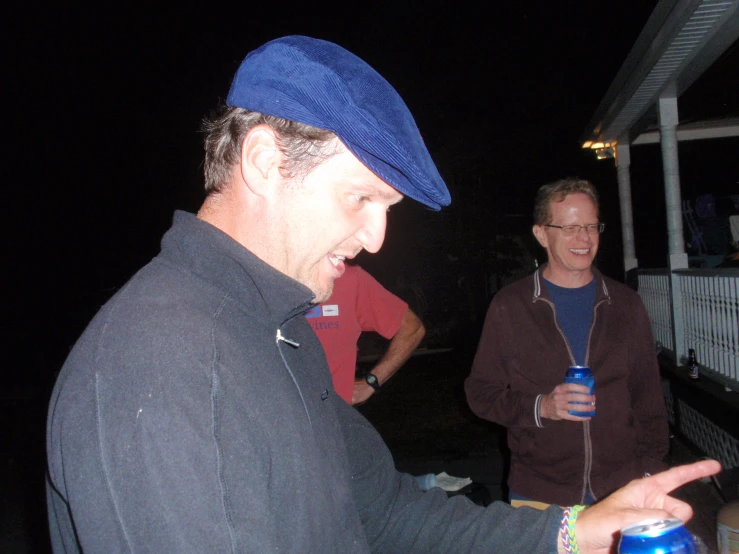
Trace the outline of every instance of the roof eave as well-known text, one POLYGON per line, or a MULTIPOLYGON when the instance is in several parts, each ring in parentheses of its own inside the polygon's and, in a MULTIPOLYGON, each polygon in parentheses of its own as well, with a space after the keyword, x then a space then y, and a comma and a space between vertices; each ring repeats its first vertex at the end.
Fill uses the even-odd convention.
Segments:
POLYGON ((662 95, 679 97, 739 36, 739 2, 722 0, 661 0, 655 9, 605 95, 580 140, 581 145, 587 142, 614 142, 619 140, 635 138, 657 120, 655 105, 662 95))

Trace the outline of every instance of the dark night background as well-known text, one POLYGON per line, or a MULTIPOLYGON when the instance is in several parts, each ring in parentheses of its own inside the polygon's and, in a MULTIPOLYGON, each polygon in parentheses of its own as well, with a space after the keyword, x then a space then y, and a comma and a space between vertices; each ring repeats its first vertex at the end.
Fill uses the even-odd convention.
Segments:
MULTIPOLYGON (((534 192, 541 184, 567 176, 585 177, 599 186, 607 231, 601 242, 600 267, 616 279, 623 276, 616 170, 612 160, 599 161, 577 141, 657 2, 634 0, 622 2, 508 2, 479 7, 477 2, 431 3, 422 2, 366 3, 340 8, 318 3, 209 3, 207 8, 149 4, 134 8, 73 8, 63 5, 6 8, 5 105, 6 145, 5 190, 11 195, 10 223, 6 232, 5 341, 4 396, 31 396, 44 405, 55 374, 91 316, 135 271, 156 255, 175 208, 196 211, 203 198, 201 119, 225 97, 232 76, 245 54, 268 40, 288 34, 303 34, 337 42, 370 63, 400 92, 416 118, 424 138, 452 192, 453 206, 435 214, 408 200, 391 212, 386 243, 380 254, 359 259, 389 289, 412 296, 428 322, 430 340, 451 343, 463 337, 476 342, 491 290, 490 255, 497 247, 495 237, 528 233, 534 192)), ((659 145, 632 148, 632 177, 637 253, 641 266, 665 266, 667 243, 659 145)), ((724 196, 739 191, 735 158, 737 139, 680 144, 683 197, 711 192, 724 196)), ((679 101, 683 120, 737 113, 737 72, 720 63, 679 101)))
MULTIPOLYGON (((592 180, 601 190, 603 219, 609 225, 601 246, 600 265, 616 279, 623 275, 616 173, 612 160, 599 161, 577 141, 657 2, 637 0, 620 4, 525 2, 483 8, 464 2, 437 9, 418 3, 333 9, 287 3, 258 9, 248 4, 213 4, 207 8, 70 9, 22 10, 8 17, 10 70, 6 78, 10 170, 5 187, 17 200, 12 208, 6 322, 13 363, 6 366, 9 380, 38 385, 49 380, 94 312, 127 279, 158 252, 161 235, 169 227, 173 209, 197 210, 202 198, 202 140, 199 123, 225 96, 232 76, 244 54, 268 40, 287 34, 305 34, 338 42, 370 63, 396 87, 414 114, 426 142, 452 192, 453 206, 435 214, 409 201, 391 213, 386 244, 378 255, 360 259, 389 289, 422 288, 428 308, 475 304, 483 311, 489 298, 486 259, 495 236, 528 231, 534 191, 542 184, 571 174, 592 180)), ((666 241, 659 145, 632 148, 632 173, 638 259, 643 266, 664 266, 666 241)), ((739 189, 730 154, 738 146, 735 138, 707 143, 681 143, 683 196, 739 189)), ((725 114, 739 83, 725 68, 716 76, 710 103, 702 100, 702 118, 709 109, 725 114)))

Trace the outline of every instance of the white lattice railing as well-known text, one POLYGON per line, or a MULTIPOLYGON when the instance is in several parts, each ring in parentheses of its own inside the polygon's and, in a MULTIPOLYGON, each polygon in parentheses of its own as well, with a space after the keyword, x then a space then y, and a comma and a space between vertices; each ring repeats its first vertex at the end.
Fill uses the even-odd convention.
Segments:
POLYGON ((714 371, 734 385, 739 386, 739 270, 725 269, 721 270, 675 270, 680 296, 674 300, 681 302, 682 309, 685 349, 694 348, 700 364, 714 371))
POLYGON ((669 388, 665 391, 665 400, 669 422, 674 426, 688 439, 708 456, 721 462, 724 469, 729 469, 739 467, 739 441, 716 424, 679 398, 675 397, 669 388))
POLYGON ((739 269, 683 269, 673 271, 671 276, 667 269, 647 270, 641 269, 638 276, 639 292, 649 315, 656 341, 666 349, 672 352, 680 364, 690 348, 695 350, 700 365, 708 369, 707 376, 719 381, 728 387, 739 392, 739 269))
POLYGON ((640 270, 638 276, 638 290, 649 316, 655 340, 663 347, 669 350, 674 351, 671 307, 670 284, 668 269, 656 269, 654 270, 640 270))

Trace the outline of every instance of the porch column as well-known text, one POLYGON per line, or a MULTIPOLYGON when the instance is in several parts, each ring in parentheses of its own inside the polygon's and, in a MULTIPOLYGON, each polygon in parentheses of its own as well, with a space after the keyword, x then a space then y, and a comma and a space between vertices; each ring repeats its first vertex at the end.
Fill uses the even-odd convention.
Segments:
POLYGON ((666 204, 668 235, 669 261, 673 326, 673 335, 676 363, 681 365, 687 354, 681 284, 677 274, 673 270, 688 268, 688 261, 684 246, 679 171, 677 130, 678 120, 677 97, 673 94, 659 98, 659 118, 666 204))
POLYGON ((639 266, 635 253, 635 241, 634 237, 632 203, 630 176, 630 150, 628 142, 624 142, 618 141, 616 148, 616 159, 620 206, 621 224, 623 246, 624 264, 624 271, 626 272, 639 266))
POLYGON ((678 154, 677 128, 678 122, 677 98, 673 95, 659 98, 659 118, 666 204, 669 258, 671 269, 687 268, 687 257, 684 246, 680 184, 678 154))

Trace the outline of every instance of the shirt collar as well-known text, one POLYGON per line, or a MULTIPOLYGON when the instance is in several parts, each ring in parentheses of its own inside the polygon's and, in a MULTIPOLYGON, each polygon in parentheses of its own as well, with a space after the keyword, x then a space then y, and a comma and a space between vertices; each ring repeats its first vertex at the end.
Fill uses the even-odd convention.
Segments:
POLYGON ((222 231, 192 214, 182 211, 175 211, 172 228, 163 236, 161 256, 175 264, 183 267, 210 285, 218 288, 245 308, 250 309, 257 303, 273 324, 279 327, 286 321, 310 308, 314 295, 310 289, 268 265, 251 252, 222 231))
MULTIPOLYGON (((534 302, 540 298, 550 300, 549 296, 543 284, 543 278, 542 274, 547 264, 543 264, 537 268, 533 275, 533 297, 532 299, 534 302)), ((601 272, 596 267, 591 267, 596 283, 596 303, 602 300, 607 300, 610 304, 611 298, 606 283, 601 272)))

